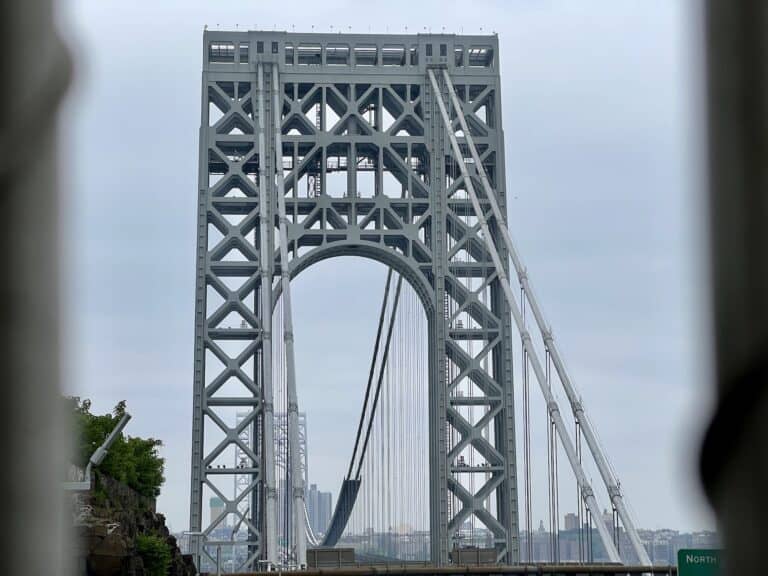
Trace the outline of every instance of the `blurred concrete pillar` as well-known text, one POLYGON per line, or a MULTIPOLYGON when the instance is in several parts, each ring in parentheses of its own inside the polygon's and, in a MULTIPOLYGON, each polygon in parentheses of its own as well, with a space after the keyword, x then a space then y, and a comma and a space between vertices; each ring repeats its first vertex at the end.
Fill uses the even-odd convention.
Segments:
POLYGON ((760 558, 768 541, 768 4, 762 0, 708 0, 707 22, 710 195, 715 342, 718 407, 704 442, 701 461, 702 478, 709 498, 715 508, 727 551, 729 574, 764 574, 765 561, 760 558))
POLYGON ((54 29, 50 0, 0 1, 0 79, 0 212, 2 219, 0 236, 3 258, 0 274, 0 365, 3 375, 0 387, 0 423, 3 449, 0 482, 5 537, 0 540, 0 565, 7 574, 65 574, 62 545, 65 530, 60 511, 60 486, 65 440, 57 414, 59 377, 58 270, 58 211, 56 141, 56 114, 70 75, 70 61, 54 29))

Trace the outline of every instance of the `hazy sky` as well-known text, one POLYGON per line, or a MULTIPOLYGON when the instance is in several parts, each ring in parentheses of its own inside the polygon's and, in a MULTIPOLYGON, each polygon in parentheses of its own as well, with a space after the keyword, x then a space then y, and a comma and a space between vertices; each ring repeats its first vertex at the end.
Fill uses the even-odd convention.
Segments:
MULTIPOLYGON (((330 0, 319 2, 215 1, 114 2, 105 0, 61 1, 62 19, 76 58, 76 79, 63 114, 66 303, 66 391, 91 398, 96 411, 106 411, 123 398, 134 416, 127 432, 163 439, 168 478, 158 503, 176 531, 187 527, 188 513, 193 333, 195 225, 202 27, 323 30, 351 27, 354 32, 442 31, 499 33, 510 225, 569 366, 642 527, 702 528, 712 524, 694 479, 697 443, 710 407, 708 346, 702 220, 705 196, 695 171, 701 136, 697 128, 697 15, 689 2, 668 0, 415 2, 395 0, 373 3, 330 0)), ((311 481, 335 492, 346 460, 373 337, 384 268, 373 262, 347 259, 323 262, 300 275, 293 283, 300 401, 308 416, 311 481)))

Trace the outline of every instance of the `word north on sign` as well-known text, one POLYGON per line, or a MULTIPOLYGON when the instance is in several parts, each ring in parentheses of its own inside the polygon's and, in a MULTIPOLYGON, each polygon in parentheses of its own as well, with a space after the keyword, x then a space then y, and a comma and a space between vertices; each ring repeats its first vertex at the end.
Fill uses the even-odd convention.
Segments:
POLYGON ((678 551, 678 572, 679 576, 715 576, 720 574, 721 556, 721 551, 713 549, 682 549, 678 551))

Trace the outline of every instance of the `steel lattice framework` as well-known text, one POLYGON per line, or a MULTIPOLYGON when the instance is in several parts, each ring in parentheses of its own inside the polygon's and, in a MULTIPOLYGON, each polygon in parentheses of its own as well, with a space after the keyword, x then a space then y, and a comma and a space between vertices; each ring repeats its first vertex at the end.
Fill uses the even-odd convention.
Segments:
MULTIPOLYGON (((506 206, 497 40, 495 36, 297 34, 278 32, 205 32, 204 37, 199 180, 192 469, 190 531, 210 535, 216 519, 203 525, 203 491, 205 486, 225 502, 225 513, 236 515, 250 531, 250 559, 273 557, 270 503, 274 501, 272 310, 283 291, 281 274, 291 278, 318 261, 342 255, 364 256, 396 269, 416 290, 427 314, 429 335, 429 455, 431 555, 434 562, 446 562, 458 529, 472 514, 491 531, 500 560, 518 560, 518 535, 512 363, 512 331, 510 311, 458 164, 472 163, 454 106, 450 111, 462 158, 457 158, 436 99, 450 100, 442 69, 450 75, 466 123, 502 212, 506 206), (280 261, 278 196, 285 200, 288 262, 280 261), (219 477, 252 479, 233 499, 219 489, 219 477), (216 466, 217 458, 236 445, 240 467, 216 466), (471 465, 458 455, 469 447, 481 456, 471 465), (471 407, 480 407, 484 414, 477 422, 467 416, 471 407), (248 416, 226 419, 228 409, 248 416), (233 380, 243 393, 227 392, 233 380), (457 322, 459 314, 470 316, 471 322, 457 322), (212 427, 221 439, 208 439, 212 427), (465 480, 473 475, 474 492, 465 480), (251 425, 255 433, 242 434, 251 425)), ((509 260, 501 238, 496 243, 503 263, 509 260)), ((479 209, 490 212, 487 198, 480 194, 479 209)))

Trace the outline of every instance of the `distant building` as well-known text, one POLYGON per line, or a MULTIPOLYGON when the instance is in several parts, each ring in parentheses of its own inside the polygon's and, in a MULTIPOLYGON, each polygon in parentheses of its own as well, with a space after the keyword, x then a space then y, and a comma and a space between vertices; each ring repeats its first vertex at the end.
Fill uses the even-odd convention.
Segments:
POLYGON ((566 513, 564 519, 564 526, 565 530, 575 530, 579 529, 579 520, 577 515, 573 513, 566 513))
POLYGON ((716 532, 708 531, 702 531, 690 533, 681 533, 675 530, 663 529, 659 530, 640 530, 640 535, 653 564, 666 564, 675 565, 677 561, 677 554, 680 549, 689 548, 720 548, 722 544, 716 532))
MULTIPOLYGON (((521 562, 551 562, 556 556, 562 562, 605 562, 609 559, 596 528, 594 518, 590 523, 585 516, 583 526, 579 526, 578 516, 573 513, 567 513, 564 518, 565 527, 553 538, 542 522, 530 534, 522 529, 520 533, 520 542, 521 562), (554 542, 557 550, 552 550, 554 542)), ((638 534, 651 560, 654 565, 676 565, 678 550, 685 548, 721 548, 721 543, 717 533, 710 531, 701 531, 689 533, 682 533, 676 530, 666 529, 651 530, 639 529, 638 534)), ((623 525, 615 533, 612 527, 613 517, 606 509, 601 515, 611 530, 612 538, 618 536, 617 548, 623 562, 636 565, 639 561, 623 525)))
POLYGON ((318 492, 318 525, 319 531, 324 532, 328 529, 331 519, 333 511, 332 506, 332 492, 318 492))
MULTIPOLYGON (((225 508, 225 504, 220 498, 216 497, 212 497, 209 502, 211 523, 224 512, 225 508)), ((223 522, 220 526, 226 526, 226 517, 223 522)))
POLYGON ((614 525, 614 515, 613 511, 608 511, 605 507, 602 513, 602 518, 605 525, 609 530, 612 530, 614 525))
POLYGON ((324 534, 329 526, 332 514, 332 496, 331 492, 322 492, 318 490, 316 484, 311 484, 307 497, 307 509, 312 530, 316 533, 320 533, 324 534))

